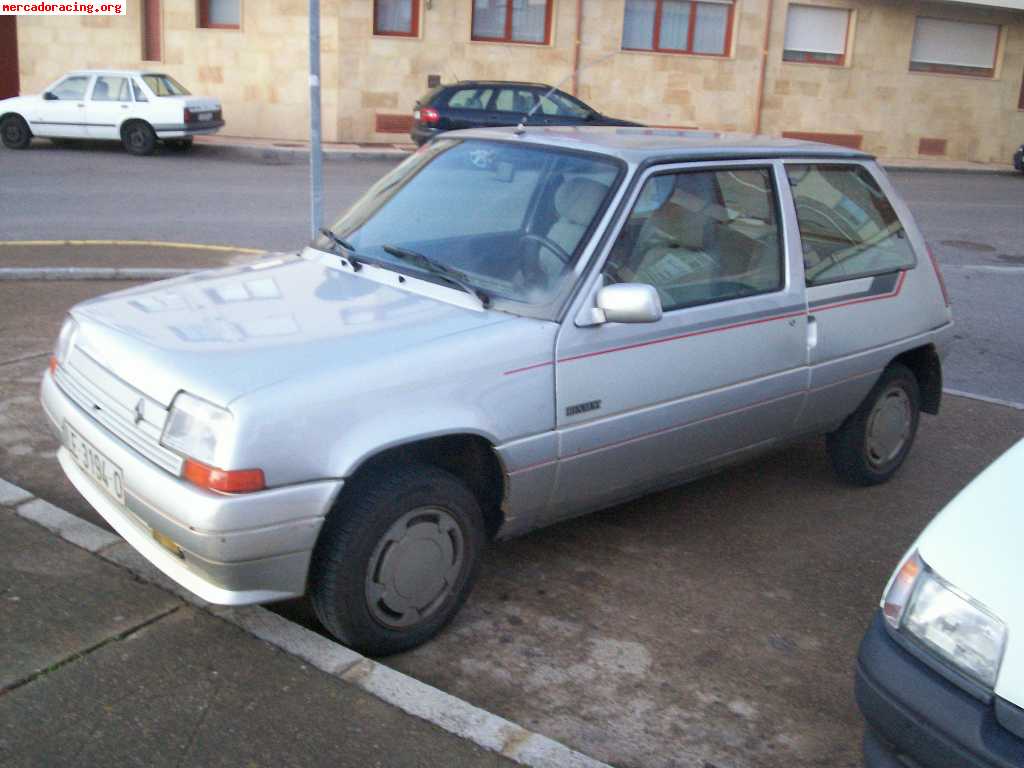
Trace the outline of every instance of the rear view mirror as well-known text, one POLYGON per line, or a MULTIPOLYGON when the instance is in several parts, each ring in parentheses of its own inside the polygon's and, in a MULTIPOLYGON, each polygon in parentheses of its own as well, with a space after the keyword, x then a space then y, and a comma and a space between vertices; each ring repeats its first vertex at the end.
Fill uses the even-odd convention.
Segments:
POLYGON ((50 91, 43 92, 43 100, 58 100, 58 97, 50 91))
POLYGON ((635 323, 655 322, 661 319, 663 312, 659 295, 653 286, 640 283, 621 283, 602 287, 597 295, 596 302, 598 311, 603 315, 605 322, 635 323))

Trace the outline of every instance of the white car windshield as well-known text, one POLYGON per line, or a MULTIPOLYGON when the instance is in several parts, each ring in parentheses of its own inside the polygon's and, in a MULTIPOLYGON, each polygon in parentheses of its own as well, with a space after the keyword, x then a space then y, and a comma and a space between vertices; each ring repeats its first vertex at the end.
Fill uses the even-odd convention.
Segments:
POLYGON ((190 95, 190 92, 170 76, 163 74, 148 74, 141 77, 153 93, 158 97, 177 96, 190 95))
POLYGON ((417 269, 415 262, 395 258, 394 248, 414 251, 461 274, 471 286, 486 293, 501 309, 535 315, 527 308, 548 306, 570 285, 572 270, 585 246, 597 218, 611 196, 622 168, 621 163, 611 158, 541 146, 520 145, 502 141, 439 139, 426 146, 379 181, 331 227, 334 234, 354 247, 357 255, 406 269, 417 269))

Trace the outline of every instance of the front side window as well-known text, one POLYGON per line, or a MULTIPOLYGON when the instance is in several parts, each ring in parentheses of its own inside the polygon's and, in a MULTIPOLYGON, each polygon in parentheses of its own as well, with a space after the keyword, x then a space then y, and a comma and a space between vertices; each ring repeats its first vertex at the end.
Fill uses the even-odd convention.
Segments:
POLYGON ((574 265, 586 244, 595 221, 615 189, 621 168, 620 162, 602 156, 490 141, 437 139, 375 184, 331 229, 365 257, 389 267, 419 270, 414 263, 397 258, 383 246, 393 246, 417 252, 465 274, 468 282, 492 296, 496 307, 519 313, 538 314, 571 287, 574 265))
POLYGON ((992 24, 972 23, 922 17, 917 17, 911 52, 910 71, 917 71, 992 77, 994 73, 1000 27, 992 24))
POLYGON ((841 65, 845 63, 850 13, 847 9, 833 8, 794 4, 788 7, 783 56, 783 61, 841 65))
POLYGON ((131 101, 131 95, 128 83, 128 78, 124 77, 104 76, 99 76, 93 86, 92 97, 92 101, 109 101, 126 102, 131 101))
POLYGON ((165 74, 148 74, 141 77, 153 93, 159 97, 190 95, 188 90, 170 76, 165 74))
POLYGON ((239 29, 241 20, 241 0, 198 0, 198 19, 200 28, 239 29))
POLYGON ((374 35, 403 36, 414 37, 419 34, 419 0, 374 0, 374 35))
POLYGON ((746 167, 708 171, 692 171, 655 175, 648 179, 612 250, 604 270, 607 282, 640 282, 655 286, 666 311, 781 290, 783 283, 782 253, 775 195, 771 169, 746 167))
POLYGON ((592 111, 580 102, 558 91, 554 91, 549 94, 542 93, 540 99, 541 103, 540 110, 543 114, 584 119, 591 115, 592 111))
POLYGON ((542 44, 547 44, 550 40, 550 25, 552 0, 472 0, 472 40, 542 44))
POLYGON ((786 166, 794 198, 802 245, 807 286, 852 279, 910 268, 915 264, 914 253, 906 233, 892 205, 873 177, 864 167, 857 165, 793 165, 786 166))
POLYGON ((89 80, 89 76, 73 76, 66 78, 62 81, 50 91, 58 100, 80 100, 84 99, 86 90, 89 80))
POLYGON ((448 103, 448 108, 461 109, 482 110, 486 108, 493 92, 493 88, 468 88, 455 91, 449 98, 448 103))
POLYGON ((530 88, 505 88, 498 91, 494 104, 493 109, 504 112, 512 112, 518 114, 526 114, 531 110, 535 102, 536 96, 530 88))
POLYGON ((725 56, 729 53, 734 6, 732 0, 626 0, 622 44, 622 48, 628 50, 645 50, 725 56))

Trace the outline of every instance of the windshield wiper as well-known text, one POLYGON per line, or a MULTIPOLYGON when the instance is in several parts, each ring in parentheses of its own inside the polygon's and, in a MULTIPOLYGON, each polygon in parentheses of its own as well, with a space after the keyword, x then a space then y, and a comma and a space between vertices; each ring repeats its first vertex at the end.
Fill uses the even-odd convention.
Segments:
POLYGON ((476 297, 484 308, 490 307, 491 297, 484 291, 471 285, 463 272, 438 262, 423 254, 416 251, 385 244, 380 247, 386 252, 391 255, 414 264, 440 277, 451 284, 476 297))
POLYGON ((335 234, 332 230, 326 228, 322 228, 318 231, 331 242, 334 246, 339 247, 345 251, 344 255, 352 267, 353 271, 358 272, 362 267, 362 257, 357 257, 355 248, 351 243, 335 234))

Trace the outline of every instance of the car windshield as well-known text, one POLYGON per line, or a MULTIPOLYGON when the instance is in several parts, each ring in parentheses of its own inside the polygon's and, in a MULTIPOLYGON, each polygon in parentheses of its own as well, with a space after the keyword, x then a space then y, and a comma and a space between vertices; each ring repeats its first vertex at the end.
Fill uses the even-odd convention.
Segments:
MULTIPOLYGON (((369 258, 407 269, 410 265, 394 257, 385 246, 416 251, 445 266, 457 269, 470 285, 492 297, 497 308, 534 315, 537 308, 552 304, 571 284, 570 276, 596 218, 615 187, 621 163, 609 158, 539 146, 516 145, 501 141, 442 139, 433 141, 379 181, 331 227, 331 231, 369 258)), ((319 245, 330 248, 326 238, 319 245)))
POLYGON ((157 97, 178 96, 190 95, 190 92, 173 78, 165 74, 148 74, 141 77, 157 97))

